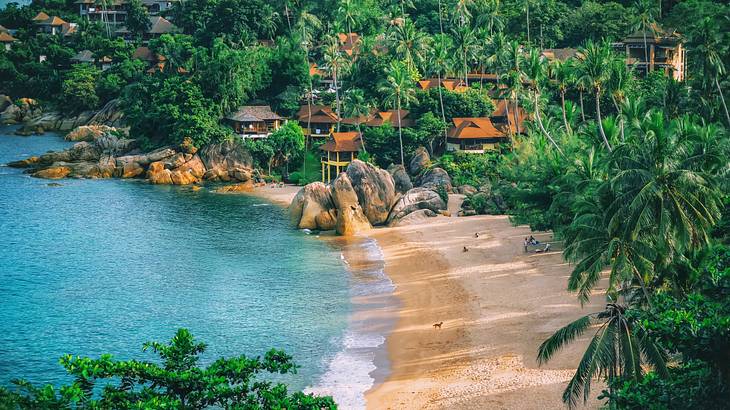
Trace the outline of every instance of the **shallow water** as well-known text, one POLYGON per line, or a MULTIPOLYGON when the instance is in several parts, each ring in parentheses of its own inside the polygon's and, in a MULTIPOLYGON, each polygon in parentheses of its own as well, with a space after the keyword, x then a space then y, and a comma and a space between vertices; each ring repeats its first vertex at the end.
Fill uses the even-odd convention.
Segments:
MULTIPOLYGON (((203 362, 238 354, 261 355, 271 347, 285 349, 301 367, 298 374, 285 379, 296 390, 326 382, 335 358, 354 337, 347 323, 352 311, 351 293, 362 282, 347 269, 338 247, 288 228, 283 210, 262 200, 245 196, 223 195, 177 187, 154 186, 140 182, 115 180, 60 180, 61 187, 48 186, 49 181, 31 178, 20 171, 0 166, 0 384, 7 384, 11 378, 26 378, 34 382, 59 384, 68 380, 57 359, 67 353, 95 356, 109 352, 121 359, 153 359, 150 354, 141 352, 141 344, 150 340, 168 341, 178 327, 186 327, 209 346, 203 362)), ((0 129, 0 164, 69 145, 56 136, 19 137, 8 135, 8 128, 0 129)))

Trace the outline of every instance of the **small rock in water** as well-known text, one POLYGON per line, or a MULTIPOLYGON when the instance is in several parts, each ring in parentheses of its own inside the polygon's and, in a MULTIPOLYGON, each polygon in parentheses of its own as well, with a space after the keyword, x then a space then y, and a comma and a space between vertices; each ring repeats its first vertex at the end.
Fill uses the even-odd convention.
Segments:
POLYGON ((312 231, 310 229, 304 228, 306 229, 302 229, 302 232, 308 235, 312 234, 312 231))
POLYGON ((52 187, 59 187, 63 186, 62 184, 58 183, 48 183, 47 186, 52 187))

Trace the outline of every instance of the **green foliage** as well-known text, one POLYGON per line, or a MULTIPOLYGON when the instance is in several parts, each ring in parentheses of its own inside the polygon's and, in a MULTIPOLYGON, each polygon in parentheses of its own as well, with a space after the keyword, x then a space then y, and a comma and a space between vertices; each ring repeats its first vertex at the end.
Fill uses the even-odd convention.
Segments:
POLYGON ((284 384, 256 380, 262 373, 277 374, 296 373, 297 367, 290 356, 279 350, 271 350, 262 357, 248 357, 244 355, 232 358, 219 358, 207 367, 199 367, 198 362, 208 346, 195 340, 187 329, 180 329, 169 343, 147 342, 142 350, 150 350, 160 357, 158 362, 133 361, 116 361, 111 354, 106 354, 97 359, 68 355, 61 358, 60 362, 75 381, 72 385, 62 387, 57 391, 50 385, 38 388, 25 381, 15 381, 16 389, 0 388, 0 406, 9 409, 62 408, 107 408, 121 409, 144 408, 170 408, 201 409, 213 406, 224 408, 255 409, 265 408, 332 409, 337 407, 331 397, 318 397, 300 392, 290 393, 284 384), (95 388, 105 382, 104 388, 97 394, 95 388))
POLYGON ((149 30, 150 26, 150 22, 147 10, 141 0, 130 0, 126 6, 127 10, 126 25, 127 29, 136 36, 141 36, 149 30))
MULTIPOLYGON (((442 90, 442 95, 444 103, 444 111, 447 123, 450 124, 453 118, 466 117, 481 117, 490 116, 494 110, 494 105, 486 92, 473 88, 465 92, 455 92, 446 90, 442 90)), ((416 95, 418 103, 412 107, 411 111, 417 116, 421 116, 427 113, 434 113, 440 117, 441 110, 438 89, 433 88, 426 91, 419 91, 416 95)))
POLYGON ((96 81, 100 75, 100 71, 91 65, 85 64, 75 64, 71 70, 67 72, 63 81, 59 101, 61 107, 68 112, 77 112, 95 109, 99 103, 99 99, 96 93, 96 81))

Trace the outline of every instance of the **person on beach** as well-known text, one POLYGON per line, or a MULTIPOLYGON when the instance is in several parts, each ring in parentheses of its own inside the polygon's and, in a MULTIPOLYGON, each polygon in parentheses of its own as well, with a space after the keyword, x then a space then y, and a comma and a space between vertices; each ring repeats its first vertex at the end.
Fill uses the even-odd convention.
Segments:
POLYGON ((527 237, 525 237, 524 240, 524 251, 527 252, 528 252, 528 248, 529 242, 527 237))
POLYGON ((534 236, 531 235, 529 238, 529 243, 532 245, 538 245, 540 242, 535 239, 534 236))

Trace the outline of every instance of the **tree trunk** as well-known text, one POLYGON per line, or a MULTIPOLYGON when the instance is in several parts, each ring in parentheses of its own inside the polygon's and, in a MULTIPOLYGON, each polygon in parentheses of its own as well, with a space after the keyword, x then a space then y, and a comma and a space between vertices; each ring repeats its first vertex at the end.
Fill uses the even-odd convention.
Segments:
POLYGON ((624 128, 624 120, 620 106, 617 102, 614 96, 612 94, 612 101, 617 111, 619 120, 619 127, 621 139, 622 143, 623 142, 625 141, 624 128))
POLYGON ((728 108, 720 85, 718 76, 716 76, 715 79, 715 83, 719 93, 724 110, 724 111, 728 125, 730 126, 730 113, 728 112, 728 108))
POLYGON ((521 133, 519 121, 519 114, 518 116, 519 109, 517 101, 517 96, 516 93, 513 100, 514 102, 514 108, 513 117, 514 117, 516 133, 519 134, 521 133))
POLYGON ((291 34, 291 22, 290 15, 288 7, 288 2, 285 2, 285 14, 286 14, 289 31, 291 34))
POLYGON ((442 8, 442 1, 440 0, 438 2, 439 12, 438 10, 439 16, 440 34, 442 34, 442 36, 444 32, 443 29, 442 8))
POLYGON ((556 142, 552 137, 547 131, 544 126, 541 119, 539 104, 539 93, 537 90, 533 93, 534 95, 534 109, 539 128, 542 132, 555 147, 562 156, 566 156, 565 155, 562 150, 556 142))
POLYGON ((566 132, 570 135, 572 134, 572 130, 567 120, 566 110, 565 99, 565 91, 560 92, 561 96, 561 100, 562 114, 564 123, 566 130, 566 132))
POLYGON ((339 90, 337 78, 337 71, 336 69, 332 72, 334 73, 333 78, 335 88, 336 96, 336 100, 337 122, 337 132, 340 132, 341 119, 340 108, 340 103, 339 90))
POLYGON ((646 32, 647 27, 644 24, 643 31, 644 48, 645 60, 645 72, 648 76, 649 70, 649 63, 648 50, 648 46, 646 32))
POLYGON ((596 110, 597 120, 601 136, 609 152, 612 152, 612 148, 607 138, 602 124, 602 120, 600 108, 600 90, 598 87, 596 90, 596 110))
POLYGON ((527 27, 527 42, 530 43, 530 26, 529 7, 529 0, 527 0, 526 3, 526 7, 527 27))
POLYGON ((584 104, 583 91, 581 90, 579 90, 579 96, 581 113, 582 121, 584 124, 586 121, 585 117, 584 104))
MULTIPOLYGON (((442 95, 441 74, 439 70, 438 75, 438 88, 440 104, 442 119, 442 121, 446 124, 445 112, 444 108, 443 97, 442 95)), ((444 149, 448 148, 447 147, 448 142, 447 141, 448 137, 448 133, 446 128, 444 128, 444 149)))
POLYGON ((398 121, 399 139, 400 147, 401 161, 401 165, 405 166, 404 161, 403 141, 402 138, 401 116, 401 102, 400 95, 398 95, 397 99, 398 111, 397 109, 398 121))

